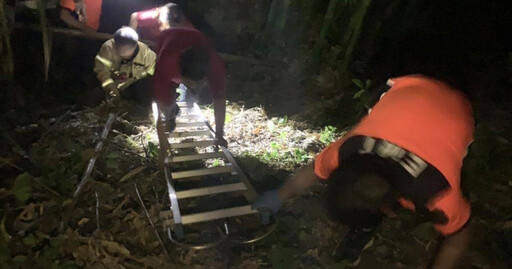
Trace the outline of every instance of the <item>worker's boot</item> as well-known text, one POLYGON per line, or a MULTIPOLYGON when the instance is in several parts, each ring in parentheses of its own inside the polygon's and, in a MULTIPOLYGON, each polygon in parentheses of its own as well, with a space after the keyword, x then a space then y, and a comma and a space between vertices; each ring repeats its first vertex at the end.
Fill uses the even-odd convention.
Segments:
POLYGON ((173 107, 164 108, 162 109, 165 126, 165 130, 170 133, 174 131, 176 127, 176 117, 178 117, 181 112, 181 111, 178 105, 174 105, 173 107))
POLYGON ((374 243, 374 229, 352 229, 338 245, 334 253, 334 259, 341 261, 343 260, 348 262, 352 266, 358 266, 360 262, 361 258, 360 256, 363 251, 371 247, 374 243))

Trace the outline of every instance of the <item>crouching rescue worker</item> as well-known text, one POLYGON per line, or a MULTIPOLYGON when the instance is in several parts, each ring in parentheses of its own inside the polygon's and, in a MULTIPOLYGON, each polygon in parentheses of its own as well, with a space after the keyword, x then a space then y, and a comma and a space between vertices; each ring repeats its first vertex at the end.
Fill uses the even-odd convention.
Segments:
POLYGON ((151 85, 148 78, 154 74, 156 62, 156 54, 146 45, 138 41, 138 35, 132 28, 124 27, 115 32, 114 38, 107 41, 103 44, 95 59, 95 63, 94 70, 101 85, 107 95, 107 100, 117 102, 122 97, 142 103, 148 103, 151 99, 151 85))
POLYGON ((162 32, 161 36, 154 80, 154 98, 161 112, 160 117, 166 124, 162 127, 171 132, 176 128, 176 117, 179 113, 179 108, 176 103, 176 89, 180 84, 184 84, 188 89, 186 94, 188 101, 195 102, 203 88, 209 87, 213 100, 215 123, 216 145, 227 146, 227 143, 223 135, 226 106, 225 90, 226 86, 226 72, 224 64, 210 42, 205 35, 195 29, 179 28, 172 28, 162 32))
POLYGON ((341 139, 333 143, 319 154, 312 165, 302 168, 278 190, 267 192, 252 206, 256 208, 268 208, 277 213, 282 203, 293 195, 299 194, 320 181, 328 183, 327 200, 328 210, 333 217, 349 226, 351 230, 340 245, 337 254, 342 258, 357 263, 361 251, 373 242, 373 230, 381 221, 386 212, 390 212, 396 202, 404 207, 428 218, 445 238, 436 258, 433 268, 453 268, 469 241, 468 222, 470 215, 470 206, 460 190, 461 167, 469 145, 473 141, 474 121, 470 104, 463 94, 449 85, 434 79, 418 75, 412 75, 389 80, 388 84, 391 88, 381 98, 370 113, 354 128, 341 139))

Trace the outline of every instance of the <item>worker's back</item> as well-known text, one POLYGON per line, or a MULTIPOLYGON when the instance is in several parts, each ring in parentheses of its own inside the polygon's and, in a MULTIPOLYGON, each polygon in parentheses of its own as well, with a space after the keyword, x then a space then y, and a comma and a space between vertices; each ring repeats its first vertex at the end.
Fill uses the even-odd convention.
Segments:
POLYGON ((360 134, 384 139, 402 147, 414 153, 437 168, 445 175, 451 186, 459 186, 460 170, 467 146, 473 141, 473 120, 471 106, 463 94, 445 84, 438 81, 420 76, 408 76, 395 79, 393 86, 374 107, 371 113, 361 121, 359 125, 353 130, 353 134, 360 134))

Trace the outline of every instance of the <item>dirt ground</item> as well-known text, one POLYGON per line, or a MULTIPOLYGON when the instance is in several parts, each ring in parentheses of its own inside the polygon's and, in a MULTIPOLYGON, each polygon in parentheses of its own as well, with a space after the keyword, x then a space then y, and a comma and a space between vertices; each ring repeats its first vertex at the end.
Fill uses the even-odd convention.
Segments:
MULTIPOLYGON (((150 121, 150 109, 131 104, 125 104, 119 120, 113 127, 105 154, 100 158, 93 178, 78 199, 73 200, 72 195, 94 150, 108 113, 103 107, 90 108, 61 104, 53 100, 41 100, 36 109, 14 108, 5 111, 2 129, 1 174, 5 179, 0 186, 1 211, 0 234, 0 268, 306 268, 347 268, 347 263, 331 255, 348 230, 345 226, 329 220, 322 204, 326 187, 320 184, 307 193, 287 202, 277 217, 278 229, 262 242, 247 246, 226 243, 214 250, 194 251, 173 246, 160 231, 171 257, 165 254, 138 201, 133 182, 137 184, 153 221, 160 227, 159 211, 166 205, 164 183, 156 165, 158 148, 156 135, 150 121)), ((321 149, 342 135, 350 127, 349 120, 334 114, 329 102, 308 92, 293 63, 285 72, 249 64, 229 64, 228 105, 225 134, 231 150, 259 193, 279 187, 294 169, 310 162, 321 149)), ((472 205, 472 221, 476 227, 469 250, 459 268, 512 268, 512 215, 511 146, 507 122, 508 114, 494 108, 484 112, 495 116, 493 121, 479 121, 475 141, 465 162, 463 186, 472 205)), ((441 241, 432 227, 410 212, 403 210, 394 218, 386 220, 378 229, 374 246, 363 253, 360 268, 428 268, 441 241)), ((242 238, 260 234, 267 228, 261 226, 258 219, 241 219, 233 226, 242 238), (255 234, 245 231, 245 222, 256 228, 255 234)), ((215 240, 216 225, 193 228, 190 240, 200 242, 215 240)), ((211 106, 202 106, 205 114, 212 121, 211 106)), ((205 207, 214 202, 207 200, 196 204, 205 207)), ((353 103, 339 103, 351 110, 353 103)), ((207 93, 203 103, 208 103, 207 93)))
MULTIPOLYGON (((332 252, 346 233, 347 228, 328 219, 323 206, 323 194, 326 188, 320 185, 309 192, 286 203, 278 218, 279 227, 269 238, 255 245, 242 247, 228 244, 215 250, 195 251, 178 248, 165 241, 173 259, 166 257, 146 219, 133 191, 133 182, 137 182, 153 219, 158 224, 158 211, 166 202, 152 198, 154 193, 163 194, 164 190, 151 156, 156 138, 147 118, 147 110, 128 106, 129 113, 125 118, 134 123, 135 127, 125 124, 115 125, 106 156, 98 164, 98 172, 79 200, 75 202, 68 198, 92 152, 92 148, 104 121, 105 114, 100 109, 80 110, 73 108, 66 118, 59 122, 50 118, 47 122, 57 124, 44 138, 32 145, 30 159, 38 163, 43 171, 38 177, 35 172, 18 174, 11 190, 1 189, 4 206, 2 224, 3 238, 11 258, 2 257, 9 268, 25 268, 34 261, 42 268, 155 268, 159 267, 176 268, 345 268, 346 264, 332 256, 332 252), (128 176, 133 170, 146 166, 140 173, 128 176), (96 221, 96 205, 99 201, 99 222, 96 221)), ((323 146, 326 131, 305 123, 279 117, 269 118, 262 107, 247 107, 236 103, 228 106, 228 122, 226 128, 226 137, 239 163, 260 193, 281 185, 294 168, 309 162, 323 146)), ((440 242, 439 237, 430 224, 421 222, 414 214, 404 210, 392 219, 387 219, 378 229, 374 246, 363 253, 360 268, 427 268, 440 242)), ((471 246, 460 268, 510 268, 511 221, 497 221, 499 208, 511 208, 511 186, 501 185, 491 193, 484 194, 475 189, 472 194, 473 220, 477 227, 471 246)), ((15 168, 16 160, 10 159, 9 164, 16 170, 30 169, 30 164, 21 162, 21 167, 15 168)), ((205 114, 211 118, 211 108, 205 107, 205 114)), ((334 132, 331 139, 340 136, 341 132, 334 132)))

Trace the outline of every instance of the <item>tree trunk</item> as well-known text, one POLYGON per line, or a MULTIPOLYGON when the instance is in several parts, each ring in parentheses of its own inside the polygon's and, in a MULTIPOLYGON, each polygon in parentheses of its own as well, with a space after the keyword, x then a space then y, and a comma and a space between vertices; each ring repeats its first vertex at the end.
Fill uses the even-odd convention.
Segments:
MULTIPOLYGON (((10 31, 3 31, 0 36, 0 63, 2 72, 9 80, 12 79, 14 68, 13 59, 13 55, 10 38, 10 31)), ((7 27, 7 21, 5 11, 5 6, 4 0, 0 0, 0 27, 7 27)))
POLYGON ((37 0, 40 21, 42 36, 43 47, 44 59, 44 69, 45 81, 48 81, 48 76, 51 57, 51 41, 50 36, 47 25, 46 14, 46 0, 37 0))
POLYGON ((264 39, 268 42, 272 42, 270 41, 282 39, 282 35, 288 18, 288 12, 291 0, 273 0, 270 7, 264 32, 264 39))
POLYGON ((358 6, 350 21, 349 27, 345 33, 342 44, 348 43, 345 49, 341 67, 339 71, 340 74, 345 75, 347 74, 348 64, 351 60, 355 45, 359 37, 364 20, 366 14, 369 7, 371 3, 371 0, 361 0, 358 4, 358 6))
POLYGON ((332 22, 335 18, 336 9, 337 5, 343 1, 341 0, 330 0, 327 9, 323 22, 322 27, 320 34, 320 38, 321 40, 325 40, 326 39, 329 28, 330 27, 332 22))

